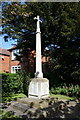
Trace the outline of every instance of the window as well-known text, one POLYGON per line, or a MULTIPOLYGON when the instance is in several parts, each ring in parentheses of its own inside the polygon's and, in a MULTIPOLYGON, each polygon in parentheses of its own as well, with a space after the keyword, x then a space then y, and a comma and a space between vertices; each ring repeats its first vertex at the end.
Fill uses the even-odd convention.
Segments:
POLYGON ((4 57, 2 55, 2 60, 4 60, 4 57))
POLYGON ((17 65, 19 66, 12 66, 11 71, 11 73, 15 73, 21 70, 21 65, 17 65))
POLYGON ((19 50, 20 49, 16 49, 12 51, 12 60, 15 60, 16 58, 15 54, 20 55, 19 50))

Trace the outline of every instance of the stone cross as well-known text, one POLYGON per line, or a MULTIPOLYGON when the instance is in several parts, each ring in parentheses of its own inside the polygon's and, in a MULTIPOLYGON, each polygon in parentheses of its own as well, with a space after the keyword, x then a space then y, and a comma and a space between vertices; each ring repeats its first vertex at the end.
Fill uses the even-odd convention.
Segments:
POLYGON ((42 67, 41 51, 41 38, 40 25, 41 19, 40 21, 39 16, 36 16, 38 17, 33 18, 37 20, 37 24, 36 35, 36 69, 35 78, 33 78, 29 81, 31 81, 29 85, 28 96, 28 97, 33 99, 34 98, 40 99, 43 98, 49 97, 49 80, 47 78, 43 78, 42 67))
POLYGON ((37 24, 36 35, 36 70, 35 77, 38 78, 43 78, 42 67, 41 53, 41 37, 40 26, 40 22, 42 22, 39 18, 39 16, 38 16, 33 19, 36 20, 37 20, 37 24))

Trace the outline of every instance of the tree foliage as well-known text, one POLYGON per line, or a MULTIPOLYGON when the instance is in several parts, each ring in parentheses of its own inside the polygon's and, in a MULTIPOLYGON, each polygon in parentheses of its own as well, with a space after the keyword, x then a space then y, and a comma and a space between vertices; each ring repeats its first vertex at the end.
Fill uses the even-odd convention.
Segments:
MULTIPOLYGON (((69 80, 73 80, 71 79, 77 80, 75 79, 80 80, 80 62, 79 64, 80 58, 80 26, 79 28, 80 20, 80 14, 79 16, 80 10, 80 4, 78 3, 65 3, 59 2, 61 3, 49 2, 42 2, 44 3, 38 2, 34 3, 30 2, 22 4, 17 2, 14 2, 10 4, 6 3, 3 3, 3 17, 2 21, 3 25, 3 33, 5 33, 14 40, 17 39, 19 47, 22 48, 26 49, 26 47, 30 47, 31 49, 35 49, 35 40, 36 22, 33 18, 38 15, 40 15, 40 19, 44 22, 41 25, 42 45, 42 54, 45 47, 48 47, 49 49, 48 55, 50 55, 52 59, 51 68, 49 65, 49 70, 51 69, 52 73, 54 71, 58 74, 59 78, 69 80)), ((45 55, 47 54, 45 53, 44 53, 45 55)))

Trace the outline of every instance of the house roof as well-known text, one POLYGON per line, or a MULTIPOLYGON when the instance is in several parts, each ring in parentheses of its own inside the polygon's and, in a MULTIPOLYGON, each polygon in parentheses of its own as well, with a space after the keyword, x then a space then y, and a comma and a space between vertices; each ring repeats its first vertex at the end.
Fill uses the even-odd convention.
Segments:
POLYGON ((15 45, 14 47, 13 47, 7 50, 10 51, 11 51, 17 48, 15 45))
POLYGON ((4 55, 8 55, 9 57, 10 53, 7 49, 4 49, 0 47, 0 54, 4 55))

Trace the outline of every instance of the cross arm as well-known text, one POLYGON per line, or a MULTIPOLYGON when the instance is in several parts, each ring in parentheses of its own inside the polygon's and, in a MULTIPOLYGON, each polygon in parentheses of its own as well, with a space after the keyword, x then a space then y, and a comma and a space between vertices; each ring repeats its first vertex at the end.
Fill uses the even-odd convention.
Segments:
POLYGON ((39 18, 39 16, 35 17, 34 16, 34 20, 36 20, 42 23, 42 22, 39 18))

